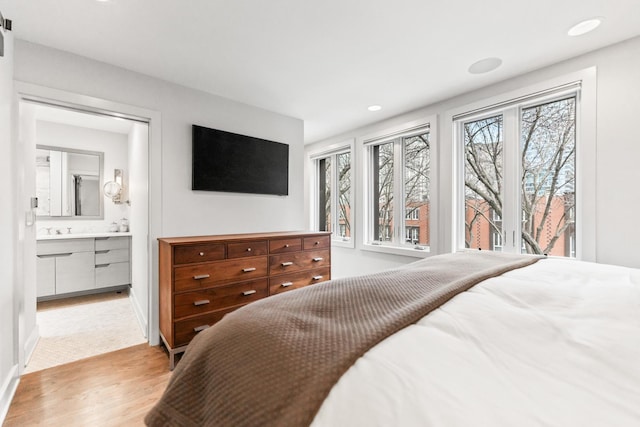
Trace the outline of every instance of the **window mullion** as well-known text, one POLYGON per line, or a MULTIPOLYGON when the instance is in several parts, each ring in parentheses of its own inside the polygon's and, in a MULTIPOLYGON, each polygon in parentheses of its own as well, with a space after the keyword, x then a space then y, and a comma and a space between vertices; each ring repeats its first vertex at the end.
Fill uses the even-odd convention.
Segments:
POLYGON ((332 210, 331 214, 332 218, 332 237, 335 238, 339 237, 340 229, 339 216, 340 218, 339 207, 339 184, 338 179, 339 175, 338 170, 338 155, 334 153, 331 157, 332 166, 335 166, 331 170, 331 202, 332 210))
POLYGON ((326 182, 325 166, 326 158, 316 160, 316 181, 314 184, 315 191, 317 191, 316 204, 314 207, 316 214, 318 231, 326 231, 326 217, 325 213, 326 203, 325 197, 326 191, 325 192, 326 182))
POLYGON ((397 245, 402 245, 404 241, 404 225, 405 221, 404 204, 404 160, 403 139, 399 138, 394 141, 394 196, 394 231, 394 243, 397 245))
POLYGON ((465 217, 466 213, 465 204, 465 181, 464 177, 465 171, 465 149, 464 136, 463 121, 458 121, 454 123, 453 135, 454 147, 453 157, 455 162, 454 188, 455 194, 461 196, 454 198, 454 219, 456 223, 453 246, 455 248, 465 248, 465 217))
POLYGON ((519 113, 519 108, 513 107, 503 112, 503 144, 504 150, 503 169, 504 173, 503 180, 503 215, 502 219, 503 231, 503 252, 516 253, 520 253, 520 243, 521 239, 520 230, 521 226, 518 220, 520 217, 520 166, 519 113))

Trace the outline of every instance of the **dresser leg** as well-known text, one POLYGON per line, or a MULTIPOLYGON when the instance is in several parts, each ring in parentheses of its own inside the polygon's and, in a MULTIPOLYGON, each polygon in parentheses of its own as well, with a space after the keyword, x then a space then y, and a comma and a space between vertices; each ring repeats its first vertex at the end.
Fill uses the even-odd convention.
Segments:
POLYGON ((169 368, 172 372, 175 367, 175 354, 172 349, 169 352, 169 368))

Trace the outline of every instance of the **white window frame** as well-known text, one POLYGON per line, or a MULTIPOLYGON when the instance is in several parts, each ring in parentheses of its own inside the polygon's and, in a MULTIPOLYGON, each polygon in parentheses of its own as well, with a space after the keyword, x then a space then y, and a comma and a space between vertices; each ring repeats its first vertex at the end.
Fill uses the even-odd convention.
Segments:
MULTIPOLYGON (((437 210, 435 206, 438 199, 438 160, 438 145, 437 116, 433 115, 422 119, 416 120, 364 136, 361 140, 362 160, 362 174, 364 178, 363 193, 363 227, 362 250, 423 258, 437 253, 437 236, 433 231, 438 220, 437 210), (372 210, 374 189, 372 177, 373 169, 373 147, 400 138, 426 132, 430 132, 430 176, 430 211, 429 218, 430 242, 429 246, 417 246, 405 244, 405 212, 403 186, 404 167, 394 167, 394 199, 398 193, 402 195, 400 203, 394 203, 394 218, 402 218, 402 224, 394 224, 395 242, 373 242, 374 214, 372 210)), ((402 159, 402 144, 397 144, 394 148, 394 159, 402 159)))
MULTIPOLYGON (((562 76, 481 101, 447 112, 445 119, 452 123, 451 132, 451 157, 455 170, 452 182, 453 193, 451 203, 453 211, 451 233, 452 251, 464 250, 464 200, 460 196, 464 190, 463 174, 464 168, 463 148, 459 142, 460 127, 455 118, 464 115, 467 121, 474 117, 486 117, 503 105, 523 99, 521 109, 533 104, 523 101, 535 94, 541 95, 531 100, 534 105, 544 101, 543 94, 549 92, 549 99, 557 98, 563 86, 569 87, 579 83, 580 89, 576 98, 576 142, 578 146, 576 153, 576 204, 575 208, 576 222, 576 260, 596 261, 596 206, 595 202, 596 186, 595 177, 596 173, 596 68, 592 67, 562 76)), ((504 247, 517 247, 514 252, 520 249, 520 245, 514 245, 514 240, 520 239, 521 223, 515 218, 503 218, 504 247)), ((516 183, 505 183, 504 198, 516 197, 518 189, 516 183)), ((518 154, 519 149, 509 154, 505 145, 505 156, 513 156, 518 154)), ((504 133, 512 132, 517 134, 517 129, 505 129, 504 133)), ((511 161, 512 167, 518 167, 519 163, 511 161)), ((509 167, 507 160, 504 167, 509 167)))
POLYGON ((320 220, 318 216, 319 210, 319 184, 320 180, 318 164, 319 160, 329 157, 336 159, 338 154, 350 153, 350 174, 351 186, 349 198, 350 210, 349 209, 350 238, 345 239, 340 235, 338 204, 338 190, 337 192, 338 179, 337 162, 334 161, 331 170, 332 177, 331 182, 331 220, 333 228, 331 232, 332 245, 341 247, 354 248, 355 236, 355 193, 355 143, 354 138, 328 146, 321 150, 310 152, 308 156, 312 171, 310 183, 311 187, 311 221, 314 231, 319 229, 320 220))

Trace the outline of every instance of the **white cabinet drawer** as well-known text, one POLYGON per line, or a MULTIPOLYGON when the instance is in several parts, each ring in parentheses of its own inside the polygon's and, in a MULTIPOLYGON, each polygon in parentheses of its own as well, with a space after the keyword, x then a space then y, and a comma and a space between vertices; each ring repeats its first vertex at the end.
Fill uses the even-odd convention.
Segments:
POLYGON ((83 239, 51 240, 38 241, 36 246, 37 248, 37 255, 68 254, 78 252, 94 252, 94 240, 90 238, 81 238, 83 239))
POLYGON ((56 256, 56 294, 81 291, 95 288, 95 275, 94 252, 78 252, 65 256, 56 256))
POLYGON ((119 262, 119 263, 96 265, 95 274, 96 288, 124 285, 130 284, 130 266, 129 262, 119 262))
POLYGON ((56 270, 55 265, 56 261, 56 257, 36 257, 36 273, 37 297, 41 297, 55 295, 55 274, 56 270))
POLYGON ((130 244, 130 238, 126 236, 121 237, 108 237, 104 238, 100 237, 95 238, 95 250, 97 251, 117 249, 128 249, 130 244))
POLYGON ((97 267, 97 265, 114 263, 119 262, 129 262, 129 249, 115 249, 113 250, 108 250, 100 251, 96 250, 95 259, 95 263, 97 267))

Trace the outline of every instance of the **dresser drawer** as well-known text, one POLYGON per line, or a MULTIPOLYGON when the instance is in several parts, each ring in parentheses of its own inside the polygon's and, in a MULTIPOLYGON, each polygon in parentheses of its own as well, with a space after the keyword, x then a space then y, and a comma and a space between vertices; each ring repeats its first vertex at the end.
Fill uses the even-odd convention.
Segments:
POLYGON ((174 327, 174 346, 177 347, 188 344, 199 332, 206 329, 222 319, 227 314, 241 307, 239 306, 236 306, 208 313, 204 315, 175 322, 174 327))
POLYGON ((201 289, 230 282, 251 280, 255 278, 267 276, 268 268, 267 256, 260 257, 244 258, 214 262, 189 266, 174 267, 174 291, 178 292, 181 291, 201 289))
POLYGON ((318 251, 314 251, 300 252, 288 254, 273 255, 269 257, 270 271, 269 269, 270 275, 275 275, 315 268, 325 267, 330 265, 330 250, 322 250, 318 251))
POLYGON ((331 244, 331 240, 329 235, 324 236, 310 237, 305 237, 303 243, 304 250, 323 249, 330 248, 331 244))
POLYGON ((222 260, 225 258, 225 244, 203 244, 201 245, 175 246, 174 250, 174 264, 184 264, 222 260))
POLYGON ((272 295, 291 290, 300 288, 325 281, 330 280, 330 267, 322 268, 270 277, 269 284, 270 289, 269 294, 272 295))
POLYGON ((121 262, 129 262, 129 248, 125 249, 120 249, 106 250, 96 251, 95 256, 95 265, 106 264, 121 262))
POLYGON ((227 246, 227 258, 238 258, 245 257, 267 255, 267 241, 254 241, 252 242, 247 242, 229 243, 227 246))
POLYGON ((129 249, 130 238, 126 236, 120 237, 95 237, 95 249, 96 251, 116 249, 129 249))
POLYGON ((277 239, 269 241, 269 251, 271 254, 286 253, 300 251, 302 250, 302 238, 291 238, 289 239, 277 239))
POLYGON ((113 286, 126 285, 131 283, 130 276, 130 262, 117 262, 119 263, 95 265, 95 284, 96 288, 99 288, 113 286))
POLYGON ((174 298, 174 316, 176 319, 205 313, 223 308, 246 304, 268 296, 268 282, 267 278, 260 279, 226 286, 220 286, 205 290, 176 294, 174 298))

